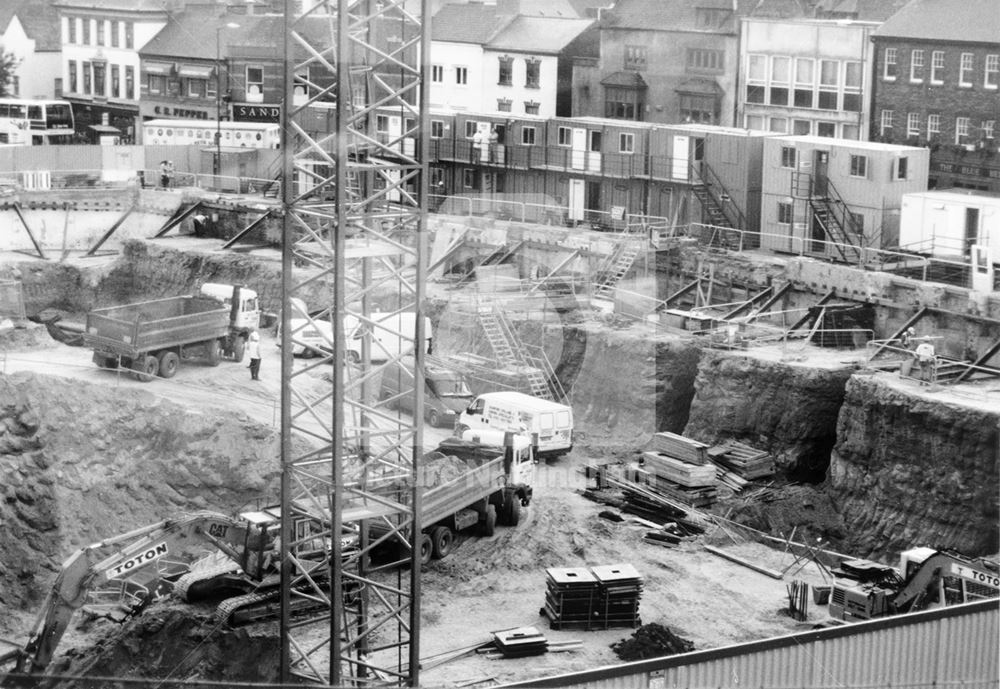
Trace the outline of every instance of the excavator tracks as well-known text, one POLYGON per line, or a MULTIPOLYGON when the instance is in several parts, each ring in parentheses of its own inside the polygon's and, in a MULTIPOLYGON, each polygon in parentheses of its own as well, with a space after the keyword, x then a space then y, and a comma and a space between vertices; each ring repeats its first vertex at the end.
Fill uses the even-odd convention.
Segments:
MULTIPOLYGON (((217 606, 215 614, 216 622, 234 626, 250 623, 260 619, 271 618, 280 615, 280 588, 275 588, 265 591, 261 591, 228 598, 217 606)), ((300 596, 293 596, 290 602, 292 615, 314 609, 327 607, 322 601, 300 596)), ((310 590, 310 586, 302 586, 298 590, 305 591, 310 590)))
POLYGON ((229 562, 226 563, 200 568, 187 573, 178 579, 174 585, 174 593, 180 598, 185 601, 189 601, 188 593, 194 587, 217 577, 236 573, 241 570, 235 563, 229 562))

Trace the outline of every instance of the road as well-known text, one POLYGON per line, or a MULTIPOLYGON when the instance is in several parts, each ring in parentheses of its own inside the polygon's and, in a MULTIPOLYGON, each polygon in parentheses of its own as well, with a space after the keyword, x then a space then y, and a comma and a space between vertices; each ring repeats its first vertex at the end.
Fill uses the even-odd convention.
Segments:
MULTIPOLYGON (((262 363, 259 382, 251 380, 246 361, 241 365, 227 360, 216 367, 194 362, 182 364, 172 379, 157 378, 147 383, 135 380, 129 373, 99 368, 91 360, 92 351, 82 347, 73 347, 52 341, 52 346, 28 350, 0 352, 0 373, 8 374, 22 371, 73 378, 97 385, 143 390, 187 408, 222 409, 237 409, 258 423, 278 430, 280 426, 280 351, 270 333, 262 333, 262 363)), ((296 378, 296 392, 314 400, 328 394, 331 384, 325 375, 329 370, 319 366, 311 373, 296 378)), ((450 429, 433 427, 423 424, 424 447, 432 448, 450 434, 450 429)), ((303 416, 298 423, 313 434, 325 435, 319 421, 303 416)), ((315 406, 315 417, 322 419, 330 418, 330 403, 324 402, 315 406)), ((295 365, 298 371, 307 366, 315 366, 314 360, 296 360, 295 365)), ((401 413, 399 417, 408 424, 409 416, 401 413)))

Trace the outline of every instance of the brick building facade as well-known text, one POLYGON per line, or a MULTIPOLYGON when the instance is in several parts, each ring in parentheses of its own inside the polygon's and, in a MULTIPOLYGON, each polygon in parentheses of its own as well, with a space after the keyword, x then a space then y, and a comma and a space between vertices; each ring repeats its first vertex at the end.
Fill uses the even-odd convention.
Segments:
POLYGON ((914 0, 875 31, 872 37, 874 48, 873 101, 870 128, 872 140, 928 147, 931 151, 929 183, 931 188, 961 188, 1000 192, 1000 141, 996 125, 1000 117, 1000 16, 994 0, 914 0))

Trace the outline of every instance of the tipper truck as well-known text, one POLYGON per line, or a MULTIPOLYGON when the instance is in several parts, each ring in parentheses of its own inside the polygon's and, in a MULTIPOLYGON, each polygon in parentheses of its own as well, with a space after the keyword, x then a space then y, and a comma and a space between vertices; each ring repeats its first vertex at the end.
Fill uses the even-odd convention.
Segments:
MULTIPOLYGON (((421 533, 418 541, 421 561, 426 564, 433 558, 443 558, 451 551, 456 533, 477 526, 482 536, 493 536, 496 525, 516 526, 520 520, 521 507, 529 504, 532 496, 535 458, 535 447, 528 436, 491 430, 467 431, 461 436, 444 439, 436 450, 424 456, 417 480, 421 488, 421 533)), ((374 519, 370 519, 371 531, 375 537, 383 537, 388 532, 374 519)), ((348 510, 353 520, 371 518, 361 510, 348 510)), ((398 485, 397 499, 406 500, 406 488, 398 485)))
POLYGON ((224 358, 242 362, 249 333, 259 325, 260 311, 257 293, 247 288, 206 282, 197 295, 181 296, 96 309, 87 314, 84 335, 84 345, 93 350, 93 362, 104 368, 122 368, 130 370, 139 381, 148 382, 156 376, 169 379, 174 376, 182 360, 202 360, 215 367, 224 358))

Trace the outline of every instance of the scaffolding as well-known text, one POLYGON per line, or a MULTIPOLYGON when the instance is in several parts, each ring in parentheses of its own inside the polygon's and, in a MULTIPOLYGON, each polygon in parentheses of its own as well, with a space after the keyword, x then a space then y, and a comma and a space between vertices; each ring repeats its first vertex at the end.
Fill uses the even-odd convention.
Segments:
POLYGON ((392 333, 415 354, 414 419, 422 419, 423 360, 424 322, 426 169, 421 155, 426 148, 427 91, 424 87, 430 45, 427 2, 405 4, 392 0, 319 0, 307 3, 286 0, 284 11, 284 107, 282 126, 282 382, 281 413, 282 511, 287 516, 300 512, 322 515, 330 526, 325 534, 293 534, 290 518, 281 520, 281 681, 300 681, 335 686, 418 685, 420 570, 419 548, 411 547, 420 530, 417 472, 422 443, 421 424, 388 412, 375 401, 374 387, 383 369, 401 356, 373 364, 373 332, 386 324, 371 317, 392 296, 391 312, 415 314, 413 331, 392 333), (329 355, 302 366, 292 360, 291 298, 310 301, 311 319, 330 319, 333 335, 329 355), (345 323, 360 323, 361 359, 356 365, 345 361, 345 323), (399 117, 400 134, 387 137, 376 134, 376 116, 399 117), (297 554, 318 543, 325 554, 318 567, 307 564, 297 554), (332 131, 315 133, 314 112, 334 113, 332 131), (346 547, 340 536, 345 528, 357 530, 358 549, 346 547), (377 547, 391 544, 390 555, 372 559, 377 547), (291 612, 308 604, 310 613, 292 618, 291 612))

